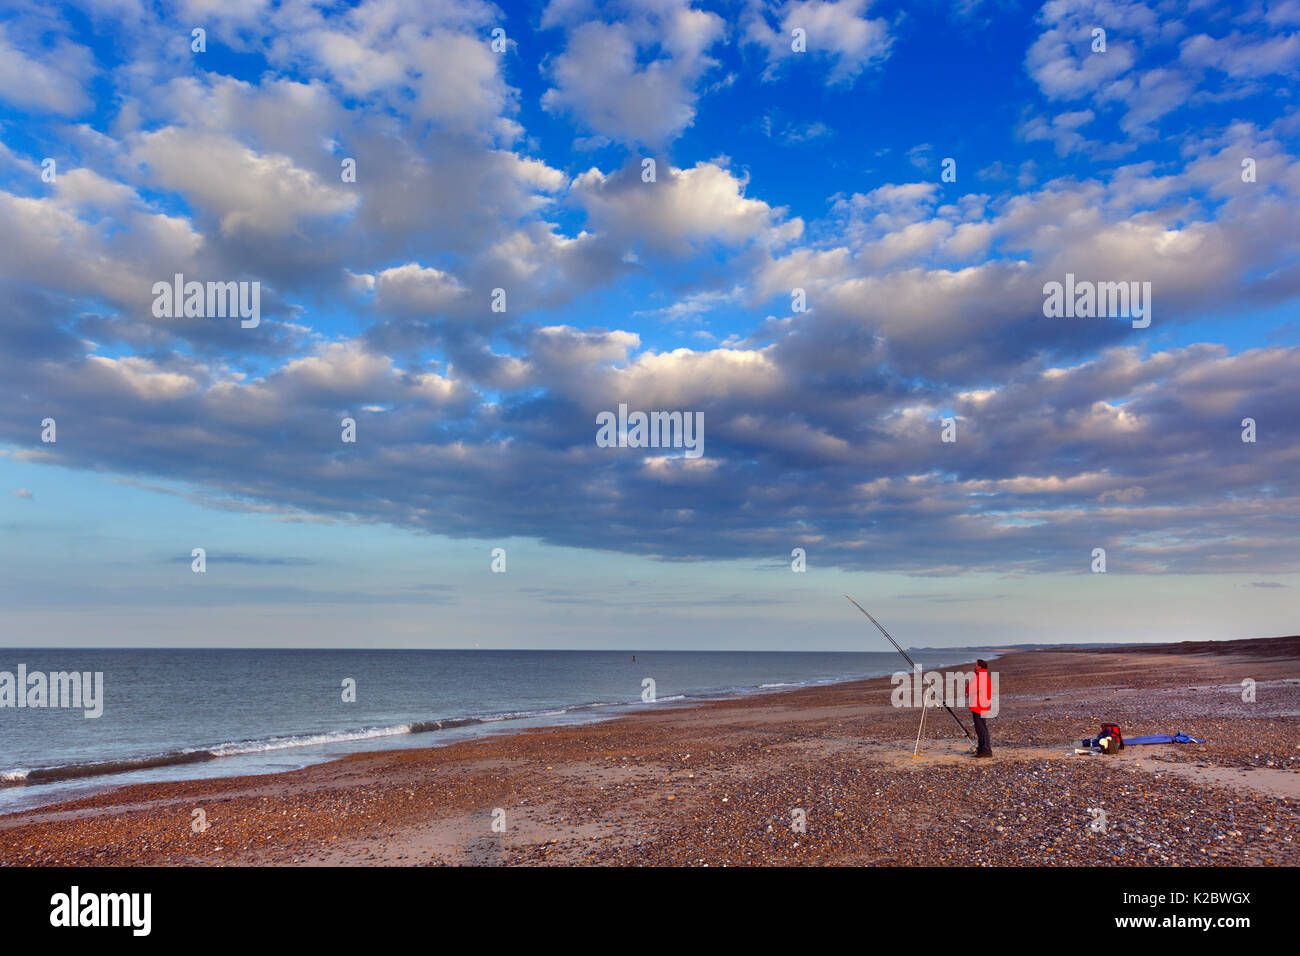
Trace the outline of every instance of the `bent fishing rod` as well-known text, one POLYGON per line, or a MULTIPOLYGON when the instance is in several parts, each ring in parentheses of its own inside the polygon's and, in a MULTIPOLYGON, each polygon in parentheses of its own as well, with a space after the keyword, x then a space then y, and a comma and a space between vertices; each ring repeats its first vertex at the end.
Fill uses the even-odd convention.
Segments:
MULTIPOLYGON (((918 669, 918 665, 911 658, 874 617, 852 598, 845 594, 846 598, 865 615, 866 615, 910 665, 914 671, 918 669)), ((970 739, 971 735, 953 710, 945 703, 944 707, 958 724, 967 738, 970 739)))

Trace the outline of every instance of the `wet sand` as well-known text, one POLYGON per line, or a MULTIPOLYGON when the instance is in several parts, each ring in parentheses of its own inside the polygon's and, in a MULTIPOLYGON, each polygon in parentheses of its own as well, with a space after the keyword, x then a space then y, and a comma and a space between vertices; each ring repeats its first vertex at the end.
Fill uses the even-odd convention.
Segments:
POLYGON ((926 865, 1300 865, 1300 637, 1108 651, 1008 652, 992 665, 1000 673, 1000 714, 991 724, 996 757, 979 761, 966 756, 969 743, 942 709, 929 712, 919 758, 912 758, 919 712, 891 707, 888 678, 686 706, 674 705, 604 723, 539 730, 428 749, 359 754, 289 773, 135 786, 0 818, 0 863, 10 865, 926 865), (1076 756, 1071 749, 1105 723, 1118 723, 1127 735, 1185 731, 1206 744, 1132 747, 1115 756, 1076 756), (1256 680, 1255 702, 1242 701, 1242 679, 1256 680), (202 810, 210 826, 196 833, 194 810, 202 810))

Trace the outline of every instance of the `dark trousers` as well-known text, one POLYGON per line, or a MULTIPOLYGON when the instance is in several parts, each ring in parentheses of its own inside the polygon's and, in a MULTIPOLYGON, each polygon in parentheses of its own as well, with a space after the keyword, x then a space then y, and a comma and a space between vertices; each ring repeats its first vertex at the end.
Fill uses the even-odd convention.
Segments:
POLYGON ((992 754, 990 736, 986 719, 981 715, 972 711, 971 715, 974 723, 978 741, 978 753, 992 754))

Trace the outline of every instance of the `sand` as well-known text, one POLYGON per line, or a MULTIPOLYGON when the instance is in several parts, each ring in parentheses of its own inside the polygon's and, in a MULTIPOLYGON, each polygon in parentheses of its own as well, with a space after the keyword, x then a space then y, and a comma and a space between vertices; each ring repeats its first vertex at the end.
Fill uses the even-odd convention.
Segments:
POLYGON ((966 757, 969 745, 946 712, 930 711, 920 758, 912 759, 919 712, 889 706, 889 680, 865 681, 686 706, 673 705, 599 724, 544 729, 427 749, 359 754, 290 773, 124 787, 92 797, 0 818, 0 863, 12 865, 881 865, 1299 865, 1300 861, 1300 638, 1108 651, 1013 651, 997 659, 1002 709, 992 724, 994 760, 966 757), (1072 747, 1113 721, 1129 736, 1183 730, 1207 744, 1132 747, 1116 756, 1076 756, 1072 747), (1256 701, 1242 701, 1242 679, 1256 680, 1256 701), (196 833, 193 810, 202 809, 210 826, 196 833))

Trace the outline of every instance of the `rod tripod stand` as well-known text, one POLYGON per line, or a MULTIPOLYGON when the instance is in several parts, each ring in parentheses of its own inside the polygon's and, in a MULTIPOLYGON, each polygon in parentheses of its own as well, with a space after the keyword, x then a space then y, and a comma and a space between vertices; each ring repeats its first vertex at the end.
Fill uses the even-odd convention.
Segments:
POLYGON ((921 715, 916 742, 912 758, 916 760, 919 756, 919 744, 925 725, 927 712, 930 706, 924 699, 921 706, 921 715))

